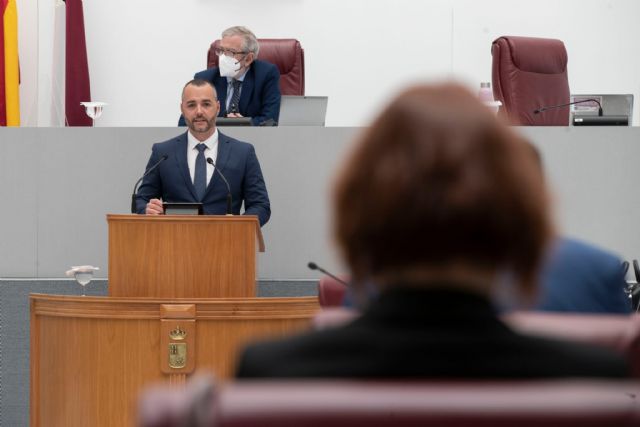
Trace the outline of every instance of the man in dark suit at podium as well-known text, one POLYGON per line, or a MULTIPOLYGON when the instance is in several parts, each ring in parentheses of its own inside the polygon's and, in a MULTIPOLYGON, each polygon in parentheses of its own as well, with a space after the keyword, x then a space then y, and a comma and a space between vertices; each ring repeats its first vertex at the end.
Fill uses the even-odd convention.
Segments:
MULTIPOLYGON (((281 96, 279 83, 280 77, 278 68, 269 62, 258 60, 259 45, 254 34, 245 27, 237 26, 229 28, 222 33, 219 47, 215 52, 219 58, 219 66, 210 68, 195 74, 194 79, 202 79, 211 83, 215 88, 221 102, 219 117, 251 117, 251 123, 255 126, 272 126, 278 124, 281 96)), ((179 119, 179 126, 185 126, 184 116, 179 119)))
POLYGON ((146 170, 157 164, 157 169, 148 174, 143 180, 136 197, 136 208, 138 213, 157 215, 164 213, 163 202, 202 203, 205 214, 225 214, 227 209, 227 196, 230 190, 232 197, 232 214, 240 214, 241 206, 244 200, 244 215, 257 215, 261 226, 267 222, 270 216, 270 202, 261 170, 254 148, 251 144, 234 139, 219 132, 215 123, 220 107, 215 88, 207 81, 195 79, 185 85, 182 96, 181 110, 189 130, 185 133, 164 142, 154 144, 146 170), (228 181, 230 187, 229 191, 222 176, 228 181))

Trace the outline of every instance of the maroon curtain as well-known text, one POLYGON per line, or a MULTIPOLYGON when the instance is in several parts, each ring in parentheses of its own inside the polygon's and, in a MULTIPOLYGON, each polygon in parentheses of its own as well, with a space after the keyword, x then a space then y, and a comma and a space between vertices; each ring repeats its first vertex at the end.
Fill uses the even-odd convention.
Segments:
POLYGON ((5 69, 4 38, 4 12, 7 5, 7 0, 0 0, 0 126, 6 126, 7 122, 6 112, 5 69))
POLYGON ((91 100, 90 89, 90 84, 85 36, 82 0, 66 0, 66 28, 65 89, 65 110, 67 126, 92 126, 92 119, 86 115, 84 107, 80 105, 80 102, 91 100))

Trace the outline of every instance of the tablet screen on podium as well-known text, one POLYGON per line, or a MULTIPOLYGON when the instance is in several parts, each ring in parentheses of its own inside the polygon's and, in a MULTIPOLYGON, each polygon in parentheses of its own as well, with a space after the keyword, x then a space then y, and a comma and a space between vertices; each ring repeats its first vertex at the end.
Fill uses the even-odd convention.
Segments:
POLYGON ((203 215, 203 207, 202 203, 180 203, 164 202, 163 205, 165 215, 203 215))
POLYGON ((251 117, 216 117, 216 126, 251 126, 251 117))

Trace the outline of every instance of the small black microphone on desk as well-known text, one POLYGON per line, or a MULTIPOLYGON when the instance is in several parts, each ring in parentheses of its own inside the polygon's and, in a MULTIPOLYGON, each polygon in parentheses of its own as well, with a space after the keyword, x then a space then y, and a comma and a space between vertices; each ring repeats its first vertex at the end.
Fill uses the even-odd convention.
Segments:
POLYGON ((599 108, 598 112, 598 116, 603 116, 603 111, 602 106, 599 100, 595 99, 585 99, 568 103, 551 106, 542 107, 533 111, 534 114, 538 114, 545 111, 552 109, 560 108, 565 107, 576 104, 584 103, 589 102, 594 102, 598 104, 599 108))
POLYGON ((226 185, 228 191, 227 196, 227 202, 226 215, 233 215, 232 212, 232 196, 230 186, 227 180, 219 169, 215 164, 213 160, 209 157, 206 162, 213 166, 215 171, 217 171, 220 176, 226 185))
POLYGON ((153 171, 164 161, 169 157, 166 154, 161 157, 159 161, 157 162, 147 170, 139 180, 135 183, 132 195, 131 209, 131 213, 134 214, 136 213, 136 198, 137 188, 141 181, 148 175, 153 171))
POLYGON ((307 266, 308 266, 309 269, 313 270, 317 270, 330 277, 342 284, 346 287, 349 287, 349 284, 343 280, 332 274, 319 266, 315 263, 313 262, 309 262, 307 266))

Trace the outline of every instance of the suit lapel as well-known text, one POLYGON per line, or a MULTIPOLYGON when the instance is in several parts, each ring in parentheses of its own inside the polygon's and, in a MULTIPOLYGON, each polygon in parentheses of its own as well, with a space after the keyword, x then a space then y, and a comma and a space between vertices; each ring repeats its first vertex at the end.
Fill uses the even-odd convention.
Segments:
POLYGON ((254 89, 255 81, 255 76, 253 64, 252 65, 246 74, 242 84, 241 95, 239 103, 239 107, 240 111, 247 111, 250 100, 254 89))
MULTIPOLYGON (((216 166, 220 172, 224 173, 225 167, 229 159, 230 155, 230 138, 223 134, 218 131, 218 149, 216 162, 216 166)), ((210 181, 205 194, 205 198, 211 192, 213 187, 221 180, 219 173, 214 171, 214 173, 210 181)))
POLYGON ((186 188, 188 188, 192 195, 194 200, 198 200, 195 188, 192 182, 188 166, 187 157, 187 150, 188 146, 187 139, 187 132, 177 138, 177 143, 175 149, 175 153, 180 173, 184 179, 186 188))
POLYGON ((226 108, 227 88, 228 84, 226 78, 219 75, 219 69, 216 73, 216 79, 214 85, 216 89, 218 99, 220 103, 220 110, 217 117, 223 117, 227 115, 226 108))

